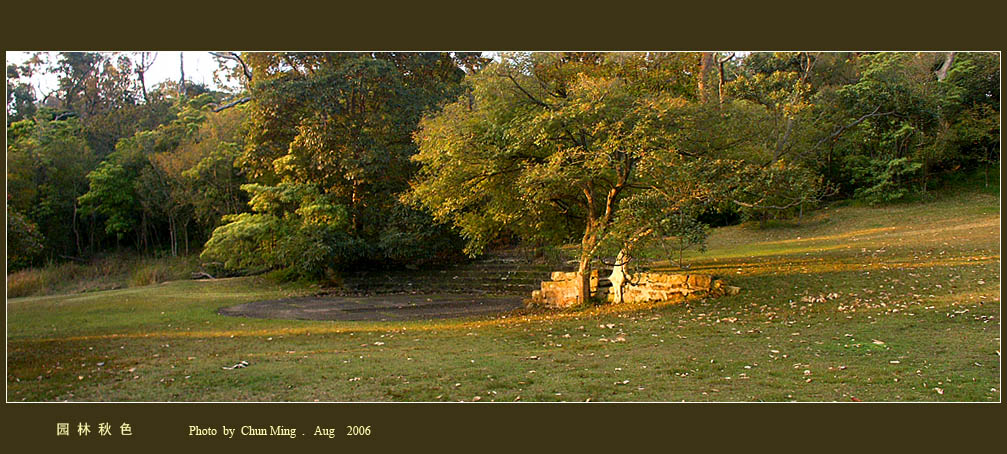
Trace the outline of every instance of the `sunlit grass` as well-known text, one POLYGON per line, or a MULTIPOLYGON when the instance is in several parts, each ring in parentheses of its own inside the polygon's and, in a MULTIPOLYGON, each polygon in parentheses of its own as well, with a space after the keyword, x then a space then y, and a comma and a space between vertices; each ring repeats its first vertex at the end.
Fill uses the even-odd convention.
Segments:
MULTIPOLYGON (((791 401, 1000 401, 1000 300, 999 199, 991 195, 970 194, 924 203, 871 208, 851 206, 821 210, 792 225, 778 228, 731 227, 714 230, 707 254, 688 253, 689 270, 716 274, 744 290, 737 296, 657 304, 603 305, 564 311, 535 311, 473 319, 397 322, 329 322, 233 318, 216 315, 218 308, 250 301, 308 294, 314 289, 299 285, 279 285, 261 278, 171 282, 158 285, 89 293, 8 300, 8 400, 227 401, 404 401, 791 401), (251 363, 246 369, 222 370, 242 360, 251 363)), ((677 270, 676 266, 664 262, 656 267, 677 270)))

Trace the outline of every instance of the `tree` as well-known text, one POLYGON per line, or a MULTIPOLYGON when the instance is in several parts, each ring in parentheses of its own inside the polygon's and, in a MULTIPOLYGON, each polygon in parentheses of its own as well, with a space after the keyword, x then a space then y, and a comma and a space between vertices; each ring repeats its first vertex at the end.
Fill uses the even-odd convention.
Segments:
POLYGON ((44 255, 51 259, 64 255, 80 254, 83 249, 81 217, 78 208, 77 198, 87 190, 87 173, 97 164, 97 157, 87 143, 84 129, 76 117, 61 121, 52 121, 29 119, 13 123, 7 129, 7 185, 10 206, 37 227, 43 239, 44 255))
MULTIPOLYGON (((403 209, 396 195, 404 190, 416 167, 409 159, 416 149, 411 136, 420 117, 443 101, 458 94, 465 62, 475 56, 462 54, 411 53, 253 53, 244 60, 254 78, 250 93, 247 145, 237 163, 255 184, 243 187, 251 194, 253 215, 228 218, 246 225, 282 222, 293 237, 286 243, 303 256, 317 257, 309 268, 298 267, 297 274, 314 275, 354 263, 382 263, 393 257, 407 257, 404 251, 424 251, 425 255, 408 257, 415 261, 436 255, 435 246, 446 242, 428 242, 431 237, 449 238, 451 232, 430 222, 415 222, 425 214, 403 209), (275 205, 255 202, 294 191, 301 198, 275 205), (426 234, 402 235, 403 230, 420 227, 426 234), (307 214, 319 212, 329 213, 320 217, 307 214), (259 209, 280 210, 266 214, 259 209), (415 241, 428 241, 419 248, 415 241)), ((236 224, 217 228, 206 247, 204 258, 224 258, 228 253, 228 245, 241 243, 226 238, 248 230, 236 224)), ((270 241, 262 244, 264 256, 277 257, 270 241)), ((278 260, 272 265, 290 269, 292 261, 278 260)))
POLYGON ((898 199, 911 192, 925 193, 932 177, 953 162, 961 152, 954 145, 955 126, 964 111, 962 102, 968 90, 960 86, 974 56, 965 54, 958 58, 942 54, 922 53, 877 53, 858 58, 859 80, 835 89, 837 112, 841 119, 844 113, 849 125, 842 128, 850 133, 836 144, 842 150, 844 169, 848 171, 854 195, 875 202, 898 199), (856 115, 864 106, 872 107, 876 114, 856 115))
POLYGON ((822 173, 831 187, 839 189, 841 194, 876 202, 895 200, 914 192, 925 193, 935 177, 958 168, 974 167, 996 155, 999 134, 997 116, 999 93, 998 58, 993 53, 754 53, 745 57, 740 67, 741 75, 727 87, 733 97, 761 106, 766 119, 760 122, 768 127, 750 129, 768 144, 775 143, 774 153, 764 159, 768 162, 784 159, 822 173))
POLYGON ((243 125, 247 117, 245 108, 236 108, 209 115, 201 125, 196 136, 183 142, 176 151, 177 159, 183 163, 175 166, 184 170, 179 174, 181 186, 191 191, 190 198, 195 219, 207 239, 211 231, 221 224, 223 216, 245 211, 248 199, 245 192, 240 189, 241 185, 247 182, 244 174, 236 162, 244 147, 245 132, 243 125))
POLYGON ((45 240, 34 223, 16 211, 8 203, 7 210, 7 240, 6 245, 8 272, 32 265, 43 253, 45 240))
POLYGON ((816 127, 808 117, 811 98, 816 88, 812 83, 813 69, 818 62, 819 55, 805 52, 798 53, 754 54, 746 58, 742 66, 746 72, 732 82, 728 89, 731 95, 763 107, 762 116, 755 121, 759 124, 748 128, 762 142, 761 148, 773 151, 770 155, 762 158, 766 164, 771 164, 798 150, 803 151, 801 140, 808 129, 816 127))
MULTIPOLYGON (((754 189, 753 182, 723 177, 738 169, 765 180, 770 173, 739 158, 736 150, 751 146, 751 108, 729 102, 706 102, 689 68, 694 68, 695 54, 503 54, 500 61, 466 78, 472 96, 465 96, 422 122, 416 136, 421 151, 413 158, 423 166, 407 199, 428 209, 437 220, 457 226, 468 241, 467 251, 474 255, 505 231, 534 242, 559 246, 571 240, 578 241, 578 301, 587 302, 592 262, 604 252, 618 252, 617 260, 628 261, 639 242, 675 237, 682 248, 702 244, 707 230, 696 218, 711 204, 727 200, 758 208, 769 208, 766 194, 754 199, 744 191, 754 189)), ((774 169, 786 174, 792 168, 786 167, 774 169)))
POLYGON ((114 150, 115 143, 139 130, 153 128, 175 114, 160 96, 152 96, 147 103, 140 104, 130 60, 125 54, 84 53, 67 52, 58 54, 36 53, 25 64, 8 69, 8 83, 15 88, 8 107, 19 121, 8 123, 8 179, 16 210, 36 226, 43 239, 43 255, 52 260, 62 257, 83 255, 85 251, 94 251, 98 216, 94 211, 90 216, 80 210, 79 197, 87 192, 89 173, 114 150), (33 80, 44 73, 56 76, 57 88, 53 93, 39 96, 42 101, 34 105, 36 89, 32 87, 33 80))
POLYGON ((424 120, 416 137, 421 151, 413 159, 423 165, 409 199, 426 207, 440 221, 454 223, 468 241, 468 253, 476 254, 501 232, 510 231, 524 238, 549 244, 561 244, 575 237, 579 239, 578 270, 578 301, 589 300, 589 281, 592 261, 605 242, 620 234, 622 242, 631 242, 654 231, 649 219, 624 215, 624 201, 630 199, 655 201, 659 211, 677 211, 680 199, 659 196, 678 181, 658 179, 677 164, 703 152, 689 130, 704 118, 701 107, 690 100, 696 83, 684 70, 691 62, 679 55, 503 54, 500 61, 467 78, 472 93, 424 120))
POLYGON ((725 86, 727 79, 725 64, 732 60, 736 54, 720 55, 719 52, 701 52, 700 65, 697 78, 697 91, 701 102, 710 102, 715 99, 722 105, 725 101, 726 97, 725 86), (716 93, 715 97, 713 90, 715 86, 716 93))
POLYGON ((193 218, 193 194, 196 190, 183 178, 183 173, 198 163, 204 157, 182 148, 196 139, 201 126, 206 119, 213 96, 204 94, 188 100, 176 119, 151 130, 142 131, 118 141, 115 151, 89 176, 91 183, 90 190, 80 199, 104 219, 106 233, 115 235, 118 243, 128 234, 134 239, 138 250, 147 250, 158 243, 159 231, 167 233, 167 244, 172 255, 178 255, 180 244, 187 249, 189 224, 193 218))
POLYGON ((89 184, 89 191, 78 199, 84 214, 95 213, 104 217, 105 232, 121 240, 127 233, 131 233, 136 227, 136 212, 138 205, 132 182, 122 165, 103 162, 98 168, 88 174, 89 184))
POLYGON ((6 103, 7 123, 8 127, 13 122, 33 117, 37 109, 35 104, 36 100, 35 93, 29 82, 22 79, 30 79, 32 71, 31 65, 24 65, 8 64, 6 75, 6 86, 7 94, 6 103))
POLYGON ((147 90, 145 78, 146 72, 149 71, 156 60, 157 54, 156 52, 136 52, 138 60, 135 65, 134 71, 136 72, 139 82, 144 101, 149 102, 148 90, 147 90))

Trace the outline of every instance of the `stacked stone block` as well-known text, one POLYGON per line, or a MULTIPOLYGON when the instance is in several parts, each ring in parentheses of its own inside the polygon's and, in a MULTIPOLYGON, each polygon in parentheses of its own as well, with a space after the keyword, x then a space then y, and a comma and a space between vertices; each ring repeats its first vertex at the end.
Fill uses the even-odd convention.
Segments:
MULTIPOLYGON (((726 285, 724 281, 702 274, 636 273, 626 281, 623 287, 623 302, 666 301, 676 299, 683 299, 691 295, 698 296, 711 296, 734 295, 740 292, 740 288, 726 285)), ((532 292, 531 303, 547 307, 563 308, 575 305, 577 296, 575 272, 553 272, 550 281, 542 282, 541 289, 532 292)), ((591 291, 594 296, 608 302, 613 302, 613 294, 610 283, 607 278, 598 279, 598 271, 593 271, 591 278, 591 291)))

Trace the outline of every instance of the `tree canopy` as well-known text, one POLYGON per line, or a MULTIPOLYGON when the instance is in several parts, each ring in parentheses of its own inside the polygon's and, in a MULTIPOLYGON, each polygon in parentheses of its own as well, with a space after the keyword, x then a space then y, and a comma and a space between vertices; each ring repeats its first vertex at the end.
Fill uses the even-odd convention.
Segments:
POLYGON ((685 54, 504 54, 499 61, 467 79, 472 92, 421 123, 417 138, 421 151, 413 158, 423 166, 409 196, 429 209, 438 220, 455 223, 468 241, 469 253, 477 253, 504 230, 531 240, 556 245, 575 240, 579 242, 580 301, 586 301, 591 262, 606 245, 629 256, 628 249, 645 236, 674 235, 700 242, 704 231, 695 220, 705 205, 722 199, 746 185, 724 186, 702 178, 728 165, 740 165, 725 152, 744 140, 745 132, 734 117, 745 118, 744 111, 698 100, 695 79, 688 71, 696 56, 685 54))
POLYGON ((250 193, 252 213, 225 218, 229 222, 216 230, 202 255, 231 267, 247 267, 234 256, 236 240, 251 245, 241 252, 262 267, 283 267, 308 277, 356 263, 395 261, 420 261, 451 250, 453 237, 448 229, 434 225, 425 214, 397 202, 415 168, 408 158, 416 151, 411 136, 420 117, 444 100, 459 94, 464 68, 476 55, 421 53, 337 54, 327 53, 252 53, 248 64, 255 77, 251 92, 248 144, 238 160, 255 182, 241 187, 250 193))
POLYGON ((999 53, 854 52, 498 53, 489 58, 477 53, 363 52, 215 52, 217 89, 184 78, 153 84, 148 74, 157 53, 38 52, 27 61, 7 66, 8 263, 14 268, 86 258, 128 248, 137 253, 183 255, 198 250, 204 262, 230 274, 282 268, 289 277, 325 278, 355 266, 390 267, 460 259, 462 253, 476 256, 504 239, 518 239, 536 247, 575 247, 584 301, 590 270, 617 257, 630 261, 648 241, 675 249, 703 248, 709 226, 798 215, 827 199, 853 198, 873 204, 920 197, 961 172, 989 168, 999 162, 999 53), (48 93, 37 81, 43 74, 57 81, 48 93))

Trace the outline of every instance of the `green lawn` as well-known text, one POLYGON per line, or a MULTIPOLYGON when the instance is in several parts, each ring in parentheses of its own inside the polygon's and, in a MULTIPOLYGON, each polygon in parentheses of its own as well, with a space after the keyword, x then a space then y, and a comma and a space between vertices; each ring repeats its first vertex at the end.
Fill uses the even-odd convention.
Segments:
POLYGON ((693 270, 715 273, 743 289, 737 296, 672 304, 603 306, 558 312, 543 311, 494 319, 383 323, 285 321, 232 318, 215 315, 218 308, 243 302, 310 293, 304 286, 278 286, 261 278, 171 282, 159 285, 79 294, 12 299, 7 302, 7 400, 12 401, 509 401, 865 401, 1000 401, 1000 301, 999 198, 973 193, 927 203, 880 207, 845 207, 822 210, 793 225, 763 229, 739 226, 714 230, 708 253, 687 256, 693 270), (222 370, 242 360, 251 363, 246 369, 222 370))

